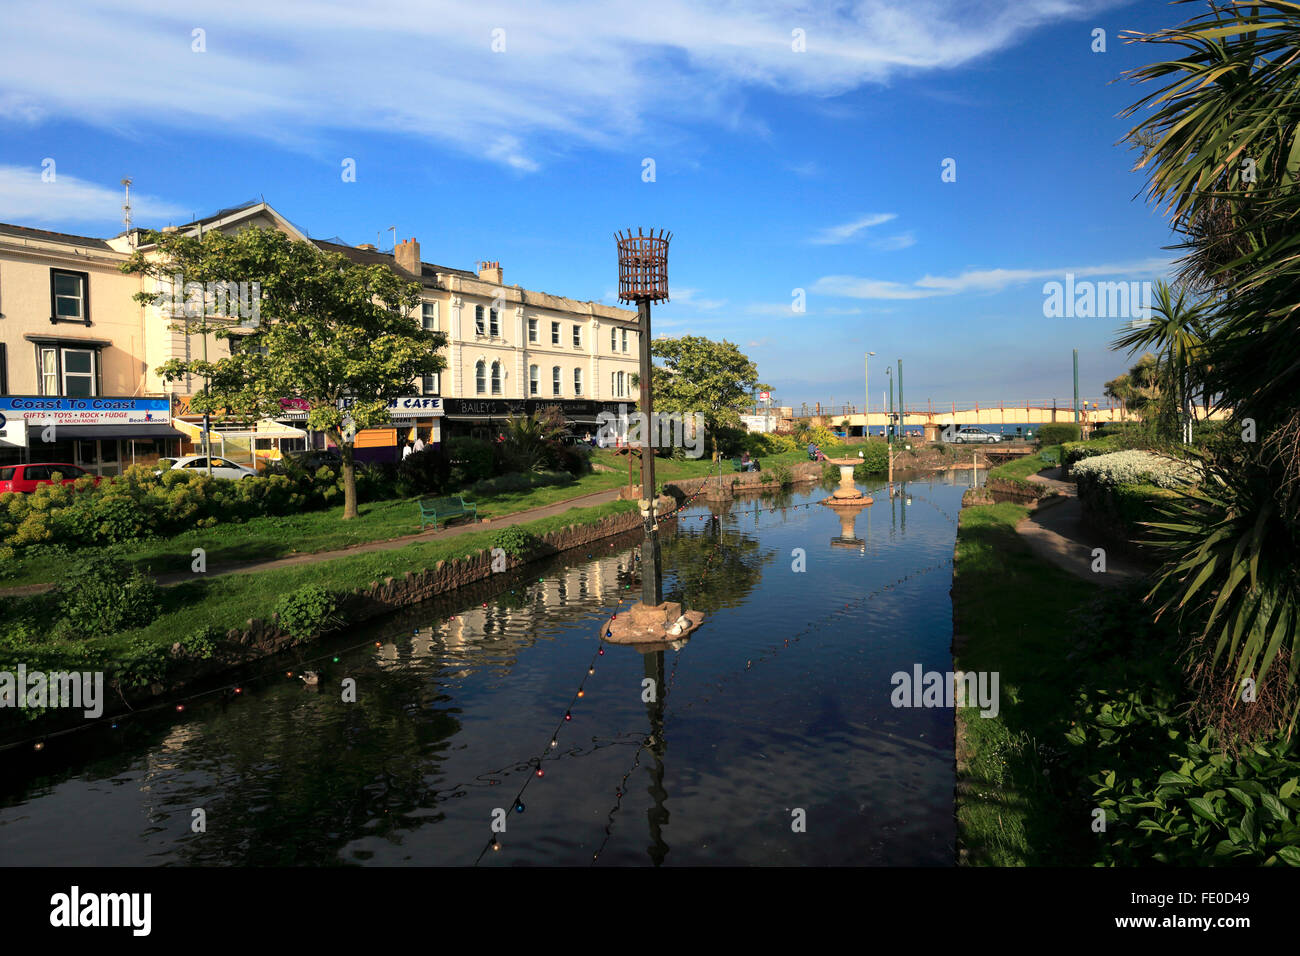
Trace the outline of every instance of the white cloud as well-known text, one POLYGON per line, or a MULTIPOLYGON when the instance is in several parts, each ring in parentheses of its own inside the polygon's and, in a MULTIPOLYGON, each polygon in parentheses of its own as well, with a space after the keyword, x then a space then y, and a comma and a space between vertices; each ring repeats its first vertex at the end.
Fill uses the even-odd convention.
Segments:
POLYGON ((912 232, 908 232, 888 237, 882 237, 871 242, 872 248, 881 251, 898 251, 915 245, 916 240, 912 232))
POLYGON ((727 300, 719 299, 699 298, 700 290, 692 288, 670 288, 670 298, 673 303, 681 305, 689 305, 693 308, 708 311, 716 310, 726 305, 727 300))
MULTIPOLYGON (((101 222, 121 219, 124 191, 121 186, 105 186, 90 182, 60 171, 56 156, 53 182, 42 181, 42 167, 0 166, 0 220, 22 224, 37 222, 101 222)), ((140 223, 190 217, 189 211, 146 194, 132 192, 131 203, 135 220, 140 223)))
MULTIPOLYGON (((279 0, 273 4, 236 0, 197 0, 179 7, 171 0, 84 0, 74 17, 9 17, 0 40, 0 117, 25 121, 71 119, 129 133, 135 126, 271 139, 324 156, 348 155, 348 135, 395 130, 529 172, 577 146, 620 148, 631 138, 667 140, 673 132, 696 123, 764 133, 766 122, 748 112, 746 93, 759 89, 826 99, 914 71, 947 71, 1011 46, 1041 24, 1084 16, 1104 0, 929 0, 905 4, 876 0, 817 5, 771 0, 711 7, 685 0, 572 0, 563 4, 521 4, 507 0, 481 0, 472 4, 418 0, 279 0), (206 52, 191 51, 191 30, 205 29, 206 52), (791 30, 805 30, 808 50, 792 52, 791 30), (504 30, 505 52, 492 52, 493 30, 504 30), (50 68, 50 50, 76 50, 50 68)), ((361 166, 358 177, 384 173, 361 166)))
POLYGON ((853 240, 864 230, 895 219, 897 214, 889 213, 873 213, 848 223, 823 229, 819 235, 809 240, 815 244, 841 244, 853 240))
POLYGON ((973 270, 949 277, 928 275, 911 284, 846 275, 831 275, 819 278, 812 287, 813 292, 826 295, 865 299, 917 299, 971 292, 993 293, 1011 286, 1036 281, 1064 281, 1067 273, 1079 278, 1094 276, 1109 276, 1130 281, 1160 277, 1167 273, 1171 264, 1168 259, 1151 258, 1133 262, 1078 266, 1049 269, 1005 269, 973 270))

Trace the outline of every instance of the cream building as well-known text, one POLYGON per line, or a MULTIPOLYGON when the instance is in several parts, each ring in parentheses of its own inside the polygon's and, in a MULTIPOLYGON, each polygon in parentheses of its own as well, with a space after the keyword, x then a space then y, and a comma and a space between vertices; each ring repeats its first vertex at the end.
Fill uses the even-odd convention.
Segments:
MULTIPOLYGON (((122 274, 119 267, 143 240, 141 229, 103 240, 0 224, 0 416, 0 461, 69 461, 106 475, 119 472, 124 463, 195 451, 201 418, 189 413, 189 399, 203 384, 190 378, 168 384, 155 370, 171 358, 228 357, 231 341, 173 328, 179 317, 166 307, 138 305, 135 293, 166 290, 148 278, 122 274), (56 437, 37 453, 27 439, 54 415, 56 437), (115 406, 76 410, 77 403, 110 406, 115 406)), ((352 246, 312 238, 263 201, 238 207, 171 229, 195 235, 211 230, 274 229, 362 263, 385 265, 422 286, 422 302, 411 321, 447 334, 446 371, 412 383, 411 395, 394 403, 391 427, 361 434, 357 444, 363 458, 392 458, 401 442, 418 436, 434 444, 447 434, 494 435, 508 417, 558 405, 576 434, 595 430, 598 413, 636 402, 632 379, 638 367, 638 323, 635 311, 505 285, 500 262, 483 262, 474 272, 424 262, 416 239, 403 240, 390 255, 368 244, 352 246)), ((302 434, 302 443, 324 444, 323 436, 295 432, 307 415, 286 395, 280 438, 302 434)), ((242 432, 246 447, 272 445, 259 428, 242 432)), ((239 318, 209 315, 209 324, 238 324, 239 318)), ((236 430, 222 431, 235 442, 236 430)))

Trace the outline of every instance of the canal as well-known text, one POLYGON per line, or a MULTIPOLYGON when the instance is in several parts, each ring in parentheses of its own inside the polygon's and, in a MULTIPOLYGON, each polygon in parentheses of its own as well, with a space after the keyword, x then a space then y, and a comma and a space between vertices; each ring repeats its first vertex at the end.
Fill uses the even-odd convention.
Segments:
POLYGON ((950 865, 953 860, 953 714, 949 708, 895 708, 892 674, 951 670, 951 563, 957 514, 969 473, 908 481, 891 501, 880 481, 858 485, 877 499, 848 526, 818 502, 828 490, 804 485, 782 495, 689 507, 663 543, 667 595, 706 612, 705 624, 683 645, 651 654, 601 643, 602 621, 637 598, 636 549, 623 539, 478 590, 428 603, 304 650, 298 658, 263 666, 234 692, 194 700, 185 710, 126 720, 116 729, 60 737, 0 779, 0 865, 950 865), (304 666, 320 671, 316 688, 299 679, 304 666), (342 700, 347 679, 355 681, 356 702, 342 700))

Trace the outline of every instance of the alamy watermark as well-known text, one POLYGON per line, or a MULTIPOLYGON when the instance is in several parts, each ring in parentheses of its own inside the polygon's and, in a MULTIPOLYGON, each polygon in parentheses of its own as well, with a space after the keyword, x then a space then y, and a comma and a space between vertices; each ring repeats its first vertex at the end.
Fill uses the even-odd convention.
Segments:
POLYGON ((192 319, 210 317, 237 320, 241 328, 257 328, 260 324, 260 304, 262 296, 260 282, 211 281, 204 283, 196 281, 185 282, 180 274, 176 274, 168 281, 164 280, 157 304, 167 315, 192 319))
POLYGON ((687 457, 698 459, 704 454, 705 421, 703 413, 652 412, 649 418, 640 411, 628 412, 627 404, 620 404, 617 415, 607 411, 599 413, 597 419, 600 424, 597 434, 597 442, 603 447, 622 441, 633 447, 670 448, 680 447, 686 450, 687 457))
POLYGON ((894 689, 891 693, 891 704, 897 708, 911 707, 948 708, 970 706, 979 708, 983 718, 995 718, 999 712, 999 672, 923 672, 922 664, 916 663, 911 673, 899 671, 890 676, 894 689))
POLYGON ((19 664, 16 672, 0 671, 0 708, 83 708, 85 718, 99 718, 104 708, 104 672, 55 672, 28 671, 25 664, 19 664))
POLYGON ((1044 300, 1043 315, 1048 318, 1109 318, 1132 319, 1134 327, 1149 324, 1151 315, 1152 283, 1148 281, 1112 282, 1075 281, 1074 273, 1066 273, 1064 283, 1055 281, 1046 282, 1043 287, 1044 300))

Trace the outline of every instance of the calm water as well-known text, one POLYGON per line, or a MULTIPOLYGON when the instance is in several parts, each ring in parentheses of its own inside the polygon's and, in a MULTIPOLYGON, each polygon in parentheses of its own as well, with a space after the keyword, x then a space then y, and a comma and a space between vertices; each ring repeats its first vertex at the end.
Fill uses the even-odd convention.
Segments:
POLYGON ((970 475, 909 482, 910 505, 866 484, 877 503, 859 514, 846 539, 838 515, 815 503, 827 490, 811 487, 777 499, 740 499, 723 511, 693 506, 663 544, 667 592, 706 612, 706 622, 685 645, 650 654, 612 645, 597 654, 602 621, 638 595, 635 549, 626 538, 517 579, 424 605, 305 652, 325 655, 319 690, 286 675, 303 661, 261 666, 238 699, 196 701, 183 713, 133 718, 115 731, 57 738, 41 754, 12 756, 0 782, 0 865, 357 864, 771 865, 950 864, 953 856, 953 735, 951 710, 892 708, 891 673, 950 669, 952 523, 970 475), (499 852, 488 849, 495 809, 506 811, 499 852), (340 680, 357 681, 358 702, 341 702, 340 680), (206 833, 190 830, 195 807, 206 811, 206 833), (642 702, 646 677, 661 691, 656 702, 642 702), (792 830, 796 809, 806 816, 806 832, 792 830), (800 548, 807 570, 794 570, 800 548))

